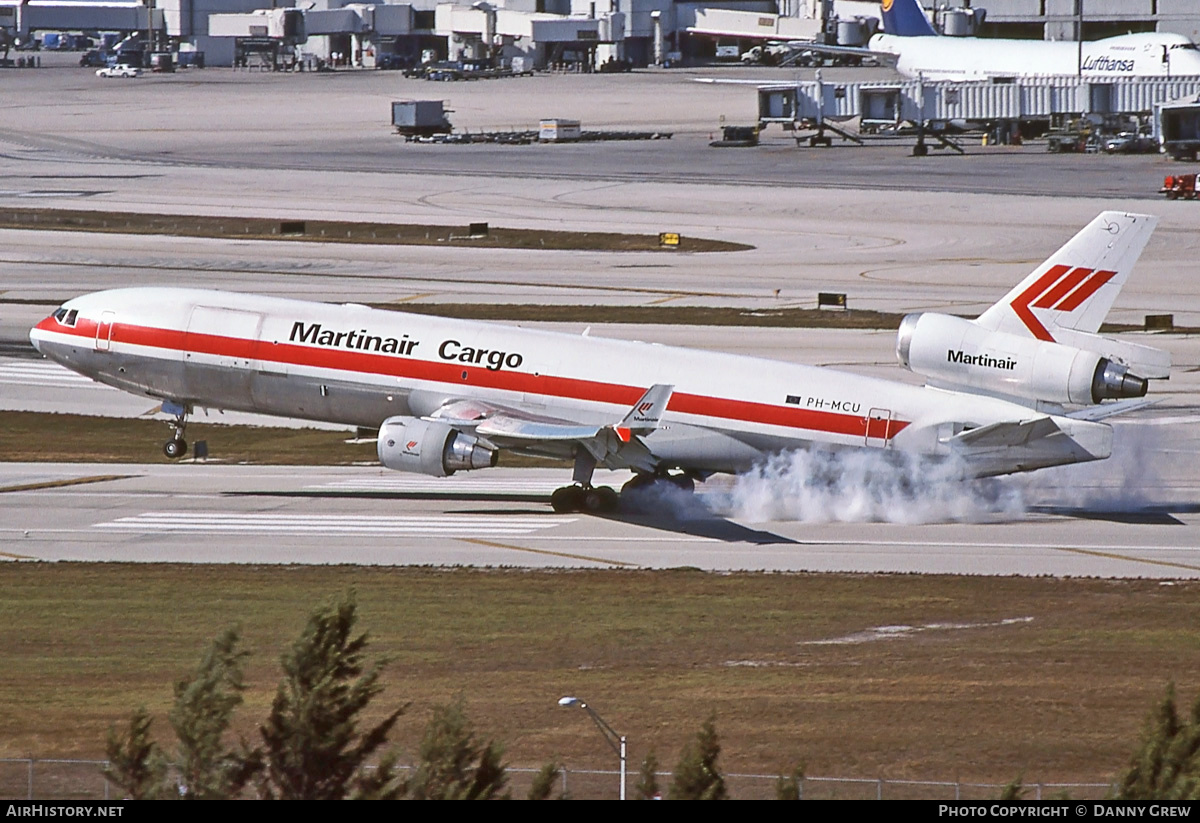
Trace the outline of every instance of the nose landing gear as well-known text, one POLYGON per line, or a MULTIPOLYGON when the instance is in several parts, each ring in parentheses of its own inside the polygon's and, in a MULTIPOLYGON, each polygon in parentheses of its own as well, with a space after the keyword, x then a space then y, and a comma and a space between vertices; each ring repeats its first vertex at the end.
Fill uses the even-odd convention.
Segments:
POLYGON ((169 427, 173 430, 173 437, 163 445, 163 452, 166 457, 173 460, 181 458, 187 453, 188 445, 185 439, 185 434, 188 412, 187 407, 174 403, 164 402, 161 409, 165 412, 174 415, 175 419, 167 422, 169 427))

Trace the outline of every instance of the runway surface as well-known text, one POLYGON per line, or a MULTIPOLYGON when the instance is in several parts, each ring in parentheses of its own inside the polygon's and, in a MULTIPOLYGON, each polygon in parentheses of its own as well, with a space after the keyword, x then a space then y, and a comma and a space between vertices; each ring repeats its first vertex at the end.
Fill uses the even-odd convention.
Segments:
POLYGON ((412 564, 586 568, 665 568, 687 566, 710 570, 893 572, 1005 575, 1014 574, 1169 578, 1200 577, 1200 507, 1195 504, 1197 488, 1142 488, 1163 497, 1126 510, 1113 507, 1112 486, 1097 482, 1012 485, 1022 504, 991 511, 976 501, 955 509, 971 522, 891 523, 756 521, 739 515, 736 489, 723 482, 701 488, 695 501, 666 503, 656 515, 556 515, 548 505, 549 492, 565 481, 565 471, 498 469, 486 474, 441 479, 414 477, 371 467, 305 469, 203 465, 82 465, 0 464, 0 556, 12 560, 381 565, 412 564))
MULTIPOLYGON (((1179 326, 1200 326, 1199 206, 1156 199, 1162 175, 1177 170, 1158 157, 1049 156, 1042 148, 970 147, 968 156, 909 157, 907 145, 807 151, 776 130, 754 151, 709 149, 720 123, 752 121, 753 88, 700 85, 678 72, 647 72, 628 77, 557 77, 444 87, 376 73, 276 77, 219 70, 106 84, 90 70, 63 69, 10 73, 0 116, 0 205, 203 214, 496 225, 584 231, 673 232, 750 244, 750 251, 725 254, 558 252, 371 246, 0 230, 0 408, 138 417, 156 404, 99 386, 29 355, 26 331, 64 298, 128 285, 190 285, 331 301, 540 303, 626 305, 813 306, 817 291, 847 292, 850 308, 975 313, 989 306, 1100 211, 1113 208, 1155 213, 1162 221, 1109 319, 1139 326, 1146 314, 1173 313, 1179 326), (577 117, 586 127, 670 129, 672 140, 584 146, 438 147, 404 144, 387 127, 389 100, 447 95, 460 129, 520 127, 542 116, 577 117), (213 112, 212 126, 197 121, 197 111, 213 112)), ((440 481, 366 467, 305 469, 211 465, 0 465, 0 553, 12 559, 213 562, 515 565, 1188 577, 1200 574, 1199 344, 1186 334, 1130 337, 1173 352, 1173 379, 1152 389, 1161 402, 1118 427, 1118 455, 1102 464, 1045 472, 965 491, 950 485, 917 502, 907 498, 903 477, 884 489, 848 476, 841 491, 804 487, 802 469, 738 485, 710 482, 693 505, 676 501, 649 515, 554 515, 546 500, 569 472, 494 470, 440 481), (42 484, 110 476, 119 478, 49 487, 42 484)), ((894 363, 894 330, 872 332, 597 325, 590 334, 730 351, 918 382, 894 363)), ((577 335, 589 323, 551 325, 577 335)))

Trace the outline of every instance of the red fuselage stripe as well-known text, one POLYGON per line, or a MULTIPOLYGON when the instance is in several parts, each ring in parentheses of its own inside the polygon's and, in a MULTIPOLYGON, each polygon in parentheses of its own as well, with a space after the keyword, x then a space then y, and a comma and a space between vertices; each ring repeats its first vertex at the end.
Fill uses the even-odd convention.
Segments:
MULTIPOLYGON (((452 361, 438 363, 402 356, 270 342, 114 323, 111 338, 113 343, 153 348, 182 355, 186 352, 303 367, 388 376, 407 379, 519 392, 536 395, 630 406, 642 397, 646 388, 571 378, 483 368, 452 361)), ((890 439, 910 424, 903 420, 871 419, 869 432, 866 418, 862 416, 677 392, 672 395, 667 409, 680 413, 860 437, 890 439)), ((37 325, 37 329, 75 336, 93 344, 97 323, 80 317, 75 327, 60 326, 51 317, 37 325)))

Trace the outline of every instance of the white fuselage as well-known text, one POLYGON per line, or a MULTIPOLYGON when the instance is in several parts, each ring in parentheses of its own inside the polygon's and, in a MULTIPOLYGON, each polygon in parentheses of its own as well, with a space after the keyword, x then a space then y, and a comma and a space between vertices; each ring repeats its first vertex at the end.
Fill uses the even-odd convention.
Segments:
MULTIPOLYGON (((394 415, 426 416, 455 401, 473 400, 533 418, 612 425, 654 384, 675 386, 661 426, 645 439, 661 465, 704 473, 741 470, 768 453, 815 443, 933 453, 945 453, 947 440, 964 429, 1036 416, 1030 407, 1000 399, 900 384, 827 369, 725 354, 373 309, 197 289, 131 288, 89 294, 64 304, 73 326, 52 315, 35 327, 30 336, 41 353, 99 381, 130 391, 184 405, 248 411, 373 427, 394 415)), ((1102 435, 1090 453, 1075 448, 1006 468, 1001 455, 996 469, 1009 471, 1107 457, 1106 426, 1088 423, 1102 435)))
POLYGON ((934 80, 976 80, 994 77, 1057 76, 1082 76, 1086 78, 1170 77, 1200 75, 1200 50, 1184 36, 1167 33, 1136 33, 1087 42, 998 39, 967 37, 874 35, 869 44, 870 51, 897 55, 897 70, 906 76, 934 80))

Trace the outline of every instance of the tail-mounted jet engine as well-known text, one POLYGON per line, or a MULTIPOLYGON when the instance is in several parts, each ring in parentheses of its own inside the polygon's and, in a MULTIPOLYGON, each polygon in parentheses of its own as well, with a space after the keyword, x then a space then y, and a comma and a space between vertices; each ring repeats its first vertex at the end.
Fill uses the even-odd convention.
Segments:
POLYGON ((897 354, 900 364, 911 371, 941 383, 1046 402, 1091 405, 1110 399, 1143 397, 1147 391, 1147 380, 1131 373, 1127 367, 1095 351, 989 330, 967 319, 932 313, 907 315, 901 323, 897 340, 897 354))
POLYGON ((386 419, 378 432, 377 449, 379 460, 387 468, 442 477, 452 475, 455 471, 477 469, 495 466, 498 458, 497 450, 485 444, 477 437, 460 432, 445 423, 401 416, 386 419))

